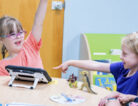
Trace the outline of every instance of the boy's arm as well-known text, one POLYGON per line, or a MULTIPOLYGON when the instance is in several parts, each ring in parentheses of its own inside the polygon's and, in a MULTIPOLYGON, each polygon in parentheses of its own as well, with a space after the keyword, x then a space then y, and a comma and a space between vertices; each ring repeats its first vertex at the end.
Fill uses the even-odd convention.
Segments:
POLYGON ((129 94, 121 94, 118 99, 119 99, 120 102, 124 104, 128 102, 134 101, 134 100, 137 96, 129 94))
POLYGON ((98 106, 106 106, 104 105, 109 106, 121 106, 121 105, 118 99, 117 98, 119 97, 120 93, 118 92, 111 92, 111 94, 101 99, 98 106))
POLYGON ((34 36, 37 42, 39 42, 39 41, 41 37, 43 24, 46 12, 47 6, 47 4, 48 0, 40 0, 39 7, 38 5, 37 11, 35 15, 34 23, 32 29, 32 33, 34 36))
POLYGON ((58 69, 61 68, 64 73, 68 68, 70 66, 72 66, 80 68, 87 70, 92 70, 90 71, 96 70, 100 70, 101 72, 105 72, 109 73, 110 71, 110 64, 108 63, 104 63, 88 60, 72 60, 68 61, 56 67, 54 67, 54 69, 58 69))

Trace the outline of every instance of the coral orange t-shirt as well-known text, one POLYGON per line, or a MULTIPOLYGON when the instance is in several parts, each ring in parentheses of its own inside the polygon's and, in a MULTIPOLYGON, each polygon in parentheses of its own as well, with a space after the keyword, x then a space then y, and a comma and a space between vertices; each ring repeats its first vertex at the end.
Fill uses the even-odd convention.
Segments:
POLYGON ((39 51, 41 46, 41 39, 38 43, 36 40, 32 34, 33 33, 30 33, 27 38, 24 42, 23 47, 17 56, 11 59, 7 60, 1 60, 0 63, 0 76, 8 75, 10 74, 6 71, 8 70, 5 70, 5 66, 10 65, 25 66, 37 68, 42 68, 43 70, 43 66, 39 51))

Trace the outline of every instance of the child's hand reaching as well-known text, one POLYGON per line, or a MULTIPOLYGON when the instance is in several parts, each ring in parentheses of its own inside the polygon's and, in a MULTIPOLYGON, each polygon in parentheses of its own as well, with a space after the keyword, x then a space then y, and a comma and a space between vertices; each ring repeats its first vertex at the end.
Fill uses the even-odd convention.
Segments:
POLYGON ((53 69, 62 69, 60 70, 64 73, 66 73, 67 70, 69 66, 69 62, 68 61, 56 67, 53 67, 53 69))

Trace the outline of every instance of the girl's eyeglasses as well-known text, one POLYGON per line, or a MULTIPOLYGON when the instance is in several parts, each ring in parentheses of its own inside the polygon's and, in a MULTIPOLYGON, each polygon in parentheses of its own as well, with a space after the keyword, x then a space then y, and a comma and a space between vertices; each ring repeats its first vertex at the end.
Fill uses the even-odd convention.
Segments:
POLYGON ((20 37, 24 37, 24 34, 28 33, 27 32, 23 30, 24 31, 21 31, 17 33, 13 33, 6 35, 1 35, 0 37, 6 38, 7 37, 14 39, 17 39, 15 38, 19 36, 20 37))

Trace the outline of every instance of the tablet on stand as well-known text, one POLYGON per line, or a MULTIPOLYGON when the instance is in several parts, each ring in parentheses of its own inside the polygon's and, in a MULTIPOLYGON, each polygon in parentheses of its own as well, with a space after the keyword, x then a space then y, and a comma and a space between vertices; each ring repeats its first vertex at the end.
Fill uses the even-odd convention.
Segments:
POLYGON ((51 82, 52 80, 50 76, 48 75, 47 71, 44 70, 39 68, 26 67, 22 66, 9 65, 5 67, 5 68, 9 73, 11 77, 11 79, 8 85, 11 87, 13 86, 18 87, 23 87, 27 88, 34 89, 38 83, 38 82, 47 83, 51 82), (12 83, 15 81, 13 80, 20 80, 29 81, 33 81, 33 85, 31 86, 30 86, 23 84, 16 84, 12 83))

